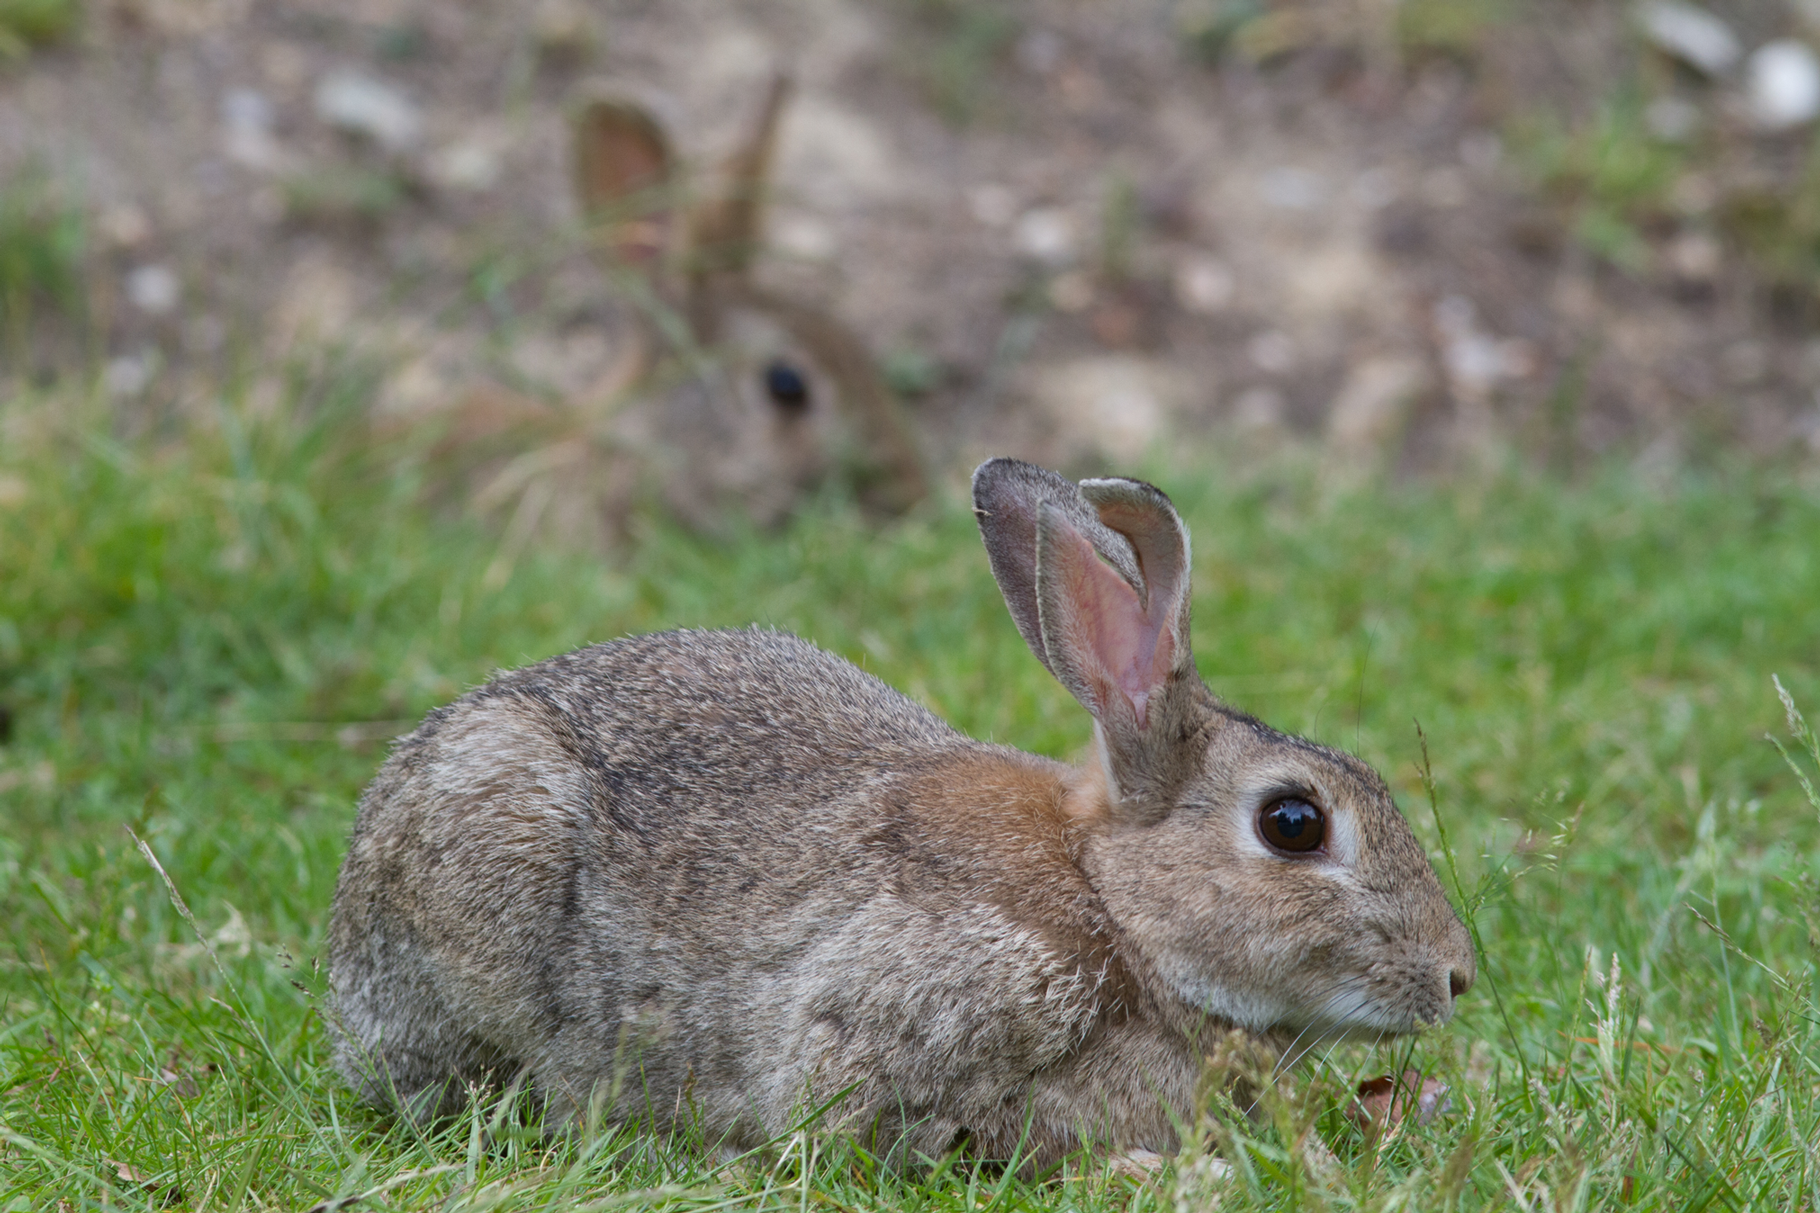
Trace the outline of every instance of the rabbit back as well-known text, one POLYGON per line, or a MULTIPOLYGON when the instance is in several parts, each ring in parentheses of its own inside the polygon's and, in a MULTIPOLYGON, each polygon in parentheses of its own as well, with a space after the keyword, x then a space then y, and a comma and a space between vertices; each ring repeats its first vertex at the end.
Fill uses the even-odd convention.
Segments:
POLYGON ((759 631, 663 633, 592 647, 506 675, 433 715, 397 749, 364 797, 336 902, 332 944, 344 1070, 371 1099, 429 1113, 460 1105, 463 1083, 527 1070, 558 1118, 605 1098, 615 1118, 642 1115, 737 1148, 766 1140, 814 1102, 849 1092, 833 1115, 849 1126, 871 1125, 890 1147, 939 1154, 961 1133, 1008 1153, 1033 1114, 1058 1152, 1081 1137, 1079 1083, 1115 1104, 1135 1073, 1150 1076, 1107 1124, 1168 1132, 1158 1086, 1184 1094, 1194 1069, 1184 1040, 1135 1014, 1142 996, 1111 922, 1075 863, 1079 844, 1062 809, 1073 769, 966 738, 875 678, 795 637, 759 631), (1116 1024, 1142 1025, 1120 1046, 1082 1052, 1079 1045, 1116 1024), (1048 1067, 1054 1095, 1032 1094, 1029 1076, 1048 1067), (1086 1071, 1125 1066, 1122 1082, 1086 1071))

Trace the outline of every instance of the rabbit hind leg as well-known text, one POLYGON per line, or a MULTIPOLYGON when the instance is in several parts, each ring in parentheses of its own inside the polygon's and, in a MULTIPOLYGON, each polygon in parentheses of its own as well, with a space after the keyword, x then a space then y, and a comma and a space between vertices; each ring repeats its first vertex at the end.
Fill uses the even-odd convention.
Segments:
POLYGON ((430 1124, 462 1112, 477 1091, 495 1085, 502 1074, 508 1080, 517 1068, 515 1061, 462 1029, 428 983, 392 973, 388 979, 363 982, 340 992, 335 1008, 339 1022, 336 1065, 367 1104, 396 1110, 415 1123, 430 1124))

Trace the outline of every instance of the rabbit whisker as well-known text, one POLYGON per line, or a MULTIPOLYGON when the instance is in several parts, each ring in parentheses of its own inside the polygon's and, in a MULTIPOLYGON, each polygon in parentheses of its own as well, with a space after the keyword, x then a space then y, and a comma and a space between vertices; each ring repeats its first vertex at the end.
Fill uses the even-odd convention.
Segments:
MULTIPOLYGON (((1298 1061, 1305 1053, 1300 1054, 1296 1053, 1296 1047, 1308 1033, 1316 1029, 1316 1024, 1311 1022, 1303 1028, 1280 1055, 1268 1079, 1273 1080, 1298 1061)), ((1320 1038, 1318 1035, 1316 1039, 1317 1045, 1320 1038)))

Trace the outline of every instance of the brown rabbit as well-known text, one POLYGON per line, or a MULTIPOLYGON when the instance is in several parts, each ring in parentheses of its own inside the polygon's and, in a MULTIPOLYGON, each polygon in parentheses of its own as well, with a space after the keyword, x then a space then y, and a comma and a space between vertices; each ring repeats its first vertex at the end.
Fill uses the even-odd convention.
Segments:
POLYGON ((646 320, 591 398, 555 407, 502 389, 475 393, 456 411, 447 447, 472 452, 518 451, 498 460, 474 499, 483 508, 518 498, 521 512, 597 510, 613 535, 640 501, 656 498, 695 529, 714 530, 732 513, 765 527, 783 519, 805 493, 834 475, 846 479, 864 505, 882 513, 902 512, 925 495, 926 483, 911 430, 861 340, 834 316, 807 302, 766 290, 753 280, 771 159, 790 84, 774 78, 752 126, 719 175, 692 203, 668 135, 651 110, 623 93, 594 87, 574 105, 570 122, 576 196, 609 273, 646 320))
POLYGON ((1476 974, 1472 944, 1380 777, 1356 758, 1277 731, 1214 700, 1189 654, 1189 536, 1164 493, 1135 479, 1068 480, 1026 463, 995 458, 974 473, 974 503, 994 574, 1029 648, 1095 717, 1096 758, 1082 769, 965 737, 869 675, 795 637, 761 630, 664 632, 601 644, 503 675, 431 716, 399 745, 364 795, 336 896, 330 944, 341 1070, 367 1099, 421 1116, 460 1107, 468 1084, 526 1074, 555 1124, 590 1106, 737 1150, 768 1141, 819 1101, 833 1101, 824 1125, 860 1134, 895 1160, 940 1155, 962 1141, 989 1158, 1024 1150, 1039 1165, 1082 1146, 1167 1153, 1190 1114, 1207 1040, 1234 1027, 1270 1040, 1376 1039, 1444 1023, 1476 974))

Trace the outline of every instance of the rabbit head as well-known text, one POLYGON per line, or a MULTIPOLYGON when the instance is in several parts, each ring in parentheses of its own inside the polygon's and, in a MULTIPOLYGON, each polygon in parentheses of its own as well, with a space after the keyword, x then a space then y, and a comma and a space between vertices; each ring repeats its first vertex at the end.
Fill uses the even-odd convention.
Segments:
POLYGON ((1330 1040, 1410 1033, 1445 1021, 1476 974, 1473 944, 1380 776, 1355 757, 1270 728, 1218 702, 1200 679, 1189 646, 1189 534, 1166 495, 1148 483, 1127 479, 1068 480, 1029 463, 995 458, 974 472, 974 504, 992 568, 1017 626, 1035 655, 1095 718, 1094 776, 1069 810, 1089 835, 1083 867, 1114 919, 1177 1005, 1261 1033, 1330 1040))
POLYGON ((847 477, 865 506, 896 513, 917 502, 926 489, 917 448, 903 417, 861 340, 837 318, 812 304, 767 290, 753 279, 777 130, 791 88, 787 77, 774 78, 748 131, 710 186, 689 191, 665 129, 648 107, 621 93, 594 88, 575 105, 571 121, 575 189, 596 246, 610 273, 645 314, 643 356, 634 366, 626 404, 611 413, 604 427, 608 444, 629 455, 667 505, 688 522, 704 529, 731 510, 763 526, 781 520, 804 493, 831 476, 847 477))

